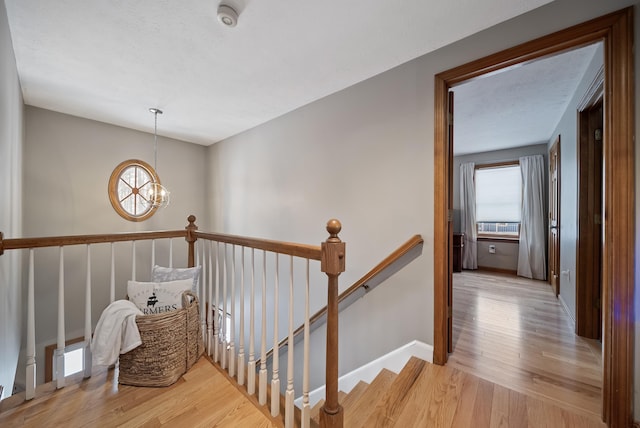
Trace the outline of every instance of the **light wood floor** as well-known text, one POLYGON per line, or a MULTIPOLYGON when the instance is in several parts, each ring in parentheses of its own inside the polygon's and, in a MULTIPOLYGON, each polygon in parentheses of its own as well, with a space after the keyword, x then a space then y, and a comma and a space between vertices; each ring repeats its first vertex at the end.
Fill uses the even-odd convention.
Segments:
POLYGON ((175 384, 166 388, 144 388, 121 385, 117 383, 117 370, 103 370, 93 375, 90 379, 70 385, 56 392, 43 390, 33 400, 7 410, 11 403, 11 398, 0 403, 0 427, 216 427, 272 427, 283 426, 269 418, 227 380, 227 376, 203 357, 175 384))
MULTIPOLYGON (((340 400, 345 410, 345 427, 434 427, 438 428, 459 427, 603 427, 600 418, 601 359, 597 342, 587 341, 575 336, 570 322, 546 283, 505 276, 466 272, 454 275, 454 350, 446 366, 437 366, 413 359, 398 376, 384 371, 369 385, 361 385, 340 400)), ((227 375, 203 357, 182 379, 169 388, 141 388, 118 385, 117 370, 103 370, 87 380, 75 383, 55 392, 46 384, 34 400, 17 406, 15 396, 0 402, 0 427, 161 427, 280 427, 283 423, 271 419, 264 408, 260 409, 228 380, 227 375)))
POLYGON ((495 383, 543 400, 548 401, 581 414, 600 417, 602 372, 601 346, 599 342, 575 336, 572 322, 546 282, 505 275, 479 272, 464 271, 454 274, 453 335, 454 349, 446 365, 471 373, 495 383))
POLYGON ((604 424, 596 418, 578 414, 556 405, 493 383, 449 366, 440 366, 412 357, 398 375, 385 369, 369 384, 362 382, 357 385, 340 401, 344 408, 344 428, 493 428, 497 427, 530 428, 605 428, 604 424))

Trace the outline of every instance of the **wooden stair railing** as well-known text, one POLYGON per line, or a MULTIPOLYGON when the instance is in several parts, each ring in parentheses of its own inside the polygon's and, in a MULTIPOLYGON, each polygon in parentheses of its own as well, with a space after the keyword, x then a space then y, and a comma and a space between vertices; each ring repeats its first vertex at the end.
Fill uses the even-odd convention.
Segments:
MULTIPOLYGON (((227 269, 235 273, 236 247, 240 247, 242 263, 241 272, 244 276, 244 249, 251 249, 249 266, 251 291, 253 297, 254 281, 254 250, 262 250, 263 268, 257 273, 262 273, 262 302, 261 337, 262 352, 258 360, 254 359, 254 319, 250 318, 249 347, 246 382, 248 395, 253 395, 257 390, 259 404, 266 405, 268 398, 265 337, 266 323, 266 301, 264 297, 266 293, 266 252, 300 258, 308 260, 320 261, 320 270, 328 276, 328 304, 330 308, 328 319, 326 357, 326 400, 321 412, 321 427, 342 427, 343 412, 338 402, 338 277, 345 268, 345 245, 338 236, 342 226, 338 220, 329 220, 326 229, 330 237, 319 246, 290 243, 222 234, 198 232, 190 217, 188 226, 189 262, 191 266, 202 251, 204 274, 214 271, 214 259, 216 272, 223 272, 224 280, 209 280, 209 295, 214 307, 222 307, 223 313, 227 313, 226 301, 234 301, 235 275, 228 281, 227 269), (208 241, 216 243, 215 251, 209 247, 208 254, 209 260, 207 269, 207 251, 206 246, 208 241), (198 239, 205 243, 199 251, 194 247, 198 239), (231 299, 227 299, 227 291, 230 286, 231 299), (231 261, 227 260, 230 251, 231 261), (222 248, 217 247, 221 242, 222 248)), ((228 343, 221 333, 220 325, 211 322, 207 311, 207 320, 203 319, 203 330, 208 331, 207 339, 212 341, 208 347, 214 361, 229 372, 232 378, 235 374, 235 339, 233 331, 228 343)), ((287 388, 285 394, 285 427, 294 425, 293 357, 289 356, 287 364, 287 388)), ((302 426, 308 426, 310 410, 308 399, 308 368, 304 368, 303 373, 303 411, 302 426)), ((238 366, 244 366, 245 356, 243 338, 239 340, 238 366)), ((278 369, 274 366, 271 388, 279 389, 278 369)), ((271 400, 272 416, 279 414, 279 398, 271 400)), ((293 335, 293 306, 289 306, 289 337, 293 335)), ((303 362, 309 363, 309 345, 305 345, 303 362)), ((293 268, 291 264, 289 291, 291 297, 293 289, 293 268)), ((238 384, 243 385, 245 381, 243 369, 238 373, 238 384)), ((254 313, 254 302, 251 298, 250 314, 254 313)), ((241 323, 240 332, 245 332, 241 323)), ((274 315, 277 323, 277 309, 274 315)), ((244 277, 239 281, 244 285, 244 277)), ((245 318, 240 314, 240 321, 245 318)), ((230 318, 236 319, 233 313, 230 318)), ((241 296, 240 302, 245 302, 241 296)))
MULTIPOLYGON (((345 245, 338 236, 342 226, 338 220, 330 220, 327 224, 328 239, 319 246, 290 243, 220 234, 199 232, 193 215, 188 217, 189 224, 184 230, 35 238, 5 239, 0 231, 0 257, 5 251, 24 249, 29 250, 27 306, 27 335, 26 400, 33 399, 35 391, 35 340, 34 249, 45 247, 59 248, 58 309, 58 332, 54 366, 57 373, 64 373, 65 321, 64 297, 66 280, 65 275, 64 247, 72 245, 86 245, 85 327, 85 366, 85 377, 91 376, 90 342, 92 333, 91 298, 91 244, 111 243, 111 302, 115 297, 114 286, 115 270, 114 243, 127 241, 131 242, 131 279, 136 281, 136 241, 145 240, 152 241, 150 260, 153 267, 155 260, 155 239, 169 239, 169 265, 171 266, 173 246, 171 238, 185 238, 188 244, 187 265, 192 268, 198 262, 202 267, 202 281, 198 291, 203 303, 201 308, 213 303, 219 309, 218 302, 227 306, 227 268, 235 264, 235 246, 239 246, 244 260, 244 249, 257 250, 263 251, 262 285, 262 351, 259 378, 248 379, 248 394, 254 394, 252 384, 259 383, 258 400, 262 405, 267 401, 266 382, 266 352, 264 330, 265 324, 266 298, 265 272, 267 251, 275 253, 277 267, 277 255, 290 255, 292 263, 294 256, 307 260, 306 324, 308 337, 309 260, 320 260, 320 270, 328 276, 326 383, 326 398, 319 417, 321 427, 343 427, 343 412, 338 400, 338 277, 345 269, 345 245), (231 244, 232 262, 227 261, 227 244, 231 244), (223 292, 223 301, 218 300, 219 285, 223 292), (212 298, 212 286, 215 282, 215 302, 212 298), (196 246, 198 239, 202 242, 202 246, 196 246), (215 247, 215 266, 212 260, 215 247)), ((230 377, 234 376, 233 362, 236 356, 233 347, 227 348, 224 337, 219 337, 219 326, 215 324, 215 332, 211 331, 213 322, 208 324, 203 310, 202 318, 203 334, 210 345, 215 343, 214 361, 222 354, 222 367, 226 368, 225 357, 230 359, 230 377)), ((306 390, 306 404, 302 409, 301 426, 309 426, 310 407, 308 403, 308 368, 303 381, 303 397, 306 390)), ((285 396, 286 407, 293 409, 293 370, 288 370, 287 389, 285 396)), ((290 299, 289 338, 293 342, 293 299, 290 299)), ((285 427, 294 425, 294 411, 284 415, 285 427)), ((257 366, 253 365, 243 366, 237 373, 255 373, 257 366)), ((65 387, 64 376, 58 376, 56 388, 65 387)), ((234 301, 235 271, 231 281, 231 301, 234 301)), ((293 264, 291 265, 289 289, 293 290, 293 264)), ((279 383, 273 378, 272 388, 279 391, 279 383)), ((307 340, 304 360, 308 361, 309 352, 307 340)), ((278 410, 280 406, 276 403, 272 408, 278 410)), ((254 279, 252 270, 251 287, 254 279)), ((290 356, 290 363, 292 368, 293 360, 290 356)))
MULTIPOLYGON (((414 235, 347 289, 338 295, 338 300, 339 312, 343 310, 349 306, 407 265, 421 254, 424 241, 421 235, 414 235)), ((309 318, 310 332, 312 332, 324 323, 327 315, 327 308, 326 305, 309 318)), ((300 325, 294 332, 294 345, 298 343, 302 338, 302 334, 304 330, 304 325, 300 325)), ((278 349, 283 350, 288 344, 289 338, 286 337, 278 343, 278 349)), ((273 348, 267 352, 267 358, 271 358, 274 350, 273 348)))

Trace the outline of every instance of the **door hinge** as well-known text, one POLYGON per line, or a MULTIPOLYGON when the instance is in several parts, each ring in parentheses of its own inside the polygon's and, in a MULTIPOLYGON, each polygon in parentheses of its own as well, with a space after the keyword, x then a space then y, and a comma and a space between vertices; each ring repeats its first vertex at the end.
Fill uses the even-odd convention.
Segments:
POLYGON ((450 306, 448 306, 448 310, 447 314, 448 318, 452 318, 452 307, 450 306))
POLYGON ((449 126, 453 125, 454 117, 452 113, 450 111, 447 116, 447 123, 449 126))
POLYGON ((602 130, 600 129, 596 129, 594 132, 594 137, 596 141, 601 141, 602 139, 602 130))

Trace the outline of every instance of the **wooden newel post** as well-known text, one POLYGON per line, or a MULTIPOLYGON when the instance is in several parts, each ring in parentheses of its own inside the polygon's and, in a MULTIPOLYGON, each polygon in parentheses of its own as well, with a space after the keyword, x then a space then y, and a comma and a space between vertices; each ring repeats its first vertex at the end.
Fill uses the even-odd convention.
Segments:
POLYGON ((322 245, 321 270, 327 274, 328 278, 327 329, 326 362, 326 398, 320 413, 320 426, 324 428, 331 427, 343 428, 344 411, 338 400, 338 276, 345 271, 345 245, 338 236, 342 226, 338 220, 332 219, 327 224, 327 230, 331 236, 322 245))
POLYGON ((194 215, 190 215, 188 218, 189 225, 184 228, 188 231, 187 232, 185 239, 188 243, 188 267, 195 267, 195 243, 197 239, 194 232, 199 228, 195 224, 196 218, 194 215))

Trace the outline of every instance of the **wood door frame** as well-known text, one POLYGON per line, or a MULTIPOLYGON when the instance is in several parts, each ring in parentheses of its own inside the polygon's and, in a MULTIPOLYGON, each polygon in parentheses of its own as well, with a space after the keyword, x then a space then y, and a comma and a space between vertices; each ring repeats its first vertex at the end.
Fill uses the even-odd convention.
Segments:
POLYGON ((447 360, 447 291, 449 238, 447 234, 450 163, 447 136, 447 102, 449 89, 456 84, 488 73, 574 48, 597 42, 604 42, 605 83, 606 95, 604 114, 606 127, 604 132, 605 186, 605 206, 603 260, 603 419, 610 427, 627 427, 633 423, 634 284, 635 204, 634 103, 633 8, 630 7, 537 39, 440 73, 435 76, 434 113, 434 363, 445 364, 447 360))
MULTIPOLYGON (((555 294, 558 298, 560 285, 559 283, 560 279, 559 273, 560 263, 560 228, 555 225, 557 245, 552 254, 551 249, 553 245, 551 237, 551 222, 552 202, 556 203, 555 204, 556 224, 558 224, 561 213, 560 205, 561 199, 561 180, 560 176, 561 172, 561 135, 558 135, 555 141, 547 152, 549 156, 548 160, 549 166, 549 181, 548 185, 549 195, 549 202, 548 247, 548 270, 549 276, 548 281, 552 287, 555 294), (552 164, 551 153, 555 151, 556 157, 554 163, 556 171, 556 184, 552 183, 551 176, 551 166, 552 164), (557 269, 555 285, 553 278, 552 265, 557 269), (552 190, 554 188, 556 200, 552 201, 552 190)), ((564 301, 562 305, 566 307, 564 301)))
POLYGON ((581 103, 578 107, 577 173, 578 183, 577 199, 578 205, 575 282, 576 286, 575 319, 575 332, 580 336, 600 340, 602 333, 601 313, 602 251, 602 223, 597 221, 596 214, 602 218, 602 181, 603 167, 602 138, 598 144, 593 135, 594 108, 599 108, 600 112, 595 120, 604 128, 604 117, 602 109, 604 97, 604 72, 603 68, 596 78, 595 85, 599 87, 593 101, 581 103))

